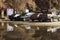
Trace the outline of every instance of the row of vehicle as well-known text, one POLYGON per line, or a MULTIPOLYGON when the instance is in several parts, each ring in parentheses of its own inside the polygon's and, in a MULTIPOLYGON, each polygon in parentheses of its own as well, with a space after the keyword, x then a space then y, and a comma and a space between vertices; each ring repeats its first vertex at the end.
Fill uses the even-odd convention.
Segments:
POLYGON ((36 12, 29 12, 27 13, 19 13, 11 15, 9 18, 11 21, 35 21, 46 22, 51 19, 47 18, 49 17, 45 17, 47 16, 40 12, 34 13, 36 12))

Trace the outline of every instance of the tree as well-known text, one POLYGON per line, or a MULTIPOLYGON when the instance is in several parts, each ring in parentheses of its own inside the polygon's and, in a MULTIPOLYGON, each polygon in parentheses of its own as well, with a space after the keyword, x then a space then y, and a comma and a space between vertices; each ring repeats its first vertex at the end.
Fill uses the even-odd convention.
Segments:
MULTIPOLYGON (((37 8, 35 7, 41 8, 43 4, 45 5, 45 2, 50 0, 4 0, 6 1, 4 2, 6 2, 13 6, 13 8, 19 11, 24 11, 25 10, 27 6, 26 7, 27 2, 30 8, 31 6, 33 10, 35 10, 37 8), (42 1, 44 2, 42 3, 41 1, 42 1)), ((60 3, 60 0, 51 0, 52 2, 51 6, 52 5, 54 4, 52 3, 56 3, 56 7, 58 5, 59 7, 60 3)), ((0 0, 0 4, 1 4, 2 0, 0 0)), ((45 8, 44 5, 43 8, 45 8)), ((0 6, 1 6, 2 5, 0 5, 0 6)), ((47 6, 47 5, 46 4, 46 6, 47 6)))
POLYGON ((32 0, 6 0, 6 2, 13 6, 13 8, 19 11, 24 11, 25 10, 27 6, 26 7, 27 2, 30 8, 31 6, 33 10, 35 10, 35 6, 36 6, 34 1, 32 0))

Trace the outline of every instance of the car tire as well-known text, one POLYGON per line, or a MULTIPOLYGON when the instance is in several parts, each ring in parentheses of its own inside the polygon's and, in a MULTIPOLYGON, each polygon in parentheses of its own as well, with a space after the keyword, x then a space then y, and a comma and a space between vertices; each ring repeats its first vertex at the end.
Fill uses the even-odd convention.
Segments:
POLYGON ((34 22, 34 19, 32 19, 32 22, 34 22))

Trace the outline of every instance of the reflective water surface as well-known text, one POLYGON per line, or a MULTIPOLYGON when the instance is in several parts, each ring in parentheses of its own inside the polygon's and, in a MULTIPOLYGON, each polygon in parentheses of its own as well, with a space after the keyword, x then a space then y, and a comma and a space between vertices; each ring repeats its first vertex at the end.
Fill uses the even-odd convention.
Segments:
POLYGON ((60 29, 54 28, 44 27, 32 26, 19 24, 7 23, 0 23, 0 40, 60 40, 60 29), (54 32, 54 30, 55 30, 55 31, 54 32), (53 31, 53 32, 52 33, 52 31, 53 31))

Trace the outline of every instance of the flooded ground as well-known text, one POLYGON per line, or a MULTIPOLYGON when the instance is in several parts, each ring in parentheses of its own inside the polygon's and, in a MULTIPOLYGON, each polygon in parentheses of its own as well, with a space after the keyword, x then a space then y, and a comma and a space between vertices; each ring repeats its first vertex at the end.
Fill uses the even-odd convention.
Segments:
POLYGON ((47 32, 47 28, 49 27, 34 27, 26 25, 21 25, 17 24, 19 25, 9 24, 14 27, 14 30, 12 31, 7 31, 7 27, 6 22, 4 26, 1 26, 1 22, 0 24, 0 40, 60 40, 60 29, 56 30, 58 31, 52 32, 47 32))

